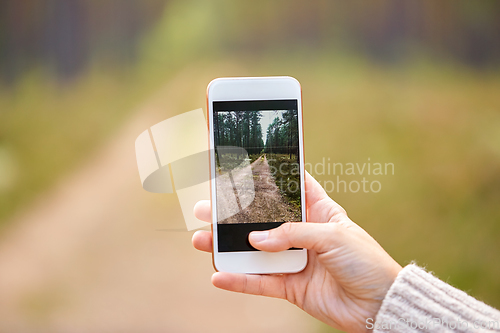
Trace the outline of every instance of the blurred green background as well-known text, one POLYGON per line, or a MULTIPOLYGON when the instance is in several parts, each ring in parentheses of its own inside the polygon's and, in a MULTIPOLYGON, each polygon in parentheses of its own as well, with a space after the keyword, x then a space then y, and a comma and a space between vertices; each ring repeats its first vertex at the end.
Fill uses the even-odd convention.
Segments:
MULTIPOLYGON (((379 180, 383 187, 379 193, 359 193, 331 192, 330 196, 346 208, 351 218, 365 229, 403 266, 413 260, 433 271, 443 280, 498 308, 500 304, 500 47, 500 2, 494 0, 477 2, 440 0, 428 1, 242 1, 76 0, 12 1, 0 2, 0 243, 7 242, 19 216, 56 184, 62 183, 136 116, 140 107, 167 84, 174 109, 155 111, 157 121, 204 106, 205 86, 214 77, 239 76, 290 75, 302 82, 306 162, 314 164, 326 159, 339 163, 394 163, 395 175, 367 176, 367 180, 379 180)), ((35 301, 38 315, 50 318, 52 299, 35 301)), ((181 219, 179 207, 172 204, 169 212, 181 219)), ((321 181, 336 178, 331 175, 314 175, 321 181)), ((343 180, 360 180, 359 176, 340 175, 343 180)), ((327 327, 317 324, 318 331, 330 331, 327 327)))

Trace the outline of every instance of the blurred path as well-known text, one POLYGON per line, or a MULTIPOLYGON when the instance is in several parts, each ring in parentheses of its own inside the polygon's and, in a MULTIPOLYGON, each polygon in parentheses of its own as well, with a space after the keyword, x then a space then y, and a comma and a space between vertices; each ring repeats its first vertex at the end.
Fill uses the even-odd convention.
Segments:
POLYGON ((210 255, 193 250, 191 243, 192 231, 162 232, 157 229, 169 228, 186 230, 175 194, 151 194, 142 190, 137 170, 134 149, 135 138, 146 128, 177 113, 191 110, 204 105, 205 86, 215 75, 194 69, 183 72, 146 105, 101 149, 77 170, 60 180, 58 184, 20 215, 16 216, 0 240, 0 332, 277 332, 314 332, 316 321, 285 301, 231 293, 219 290, 211 285, 210 277, 213 272, 210 255), (195 98, 190 95, 193 91, 199 91, 195 98))

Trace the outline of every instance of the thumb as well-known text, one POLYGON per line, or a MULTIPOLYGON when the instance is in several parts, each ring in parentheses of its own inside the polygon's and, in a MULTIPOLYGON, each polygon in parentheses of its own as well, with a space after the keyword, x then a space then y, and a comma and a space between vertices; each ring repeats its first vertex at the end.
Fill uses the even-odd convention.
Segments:
POLYGON ((288 222, 283 224, 277 228, 265 231, 254 231, 249 234, 249 240, 252 246, 260 250, 268 252, 274 252, 283 251, 293 247, 300 248, 304 248, 316 251, 318 253, 323 253, 335 248, 342 233, 345 228, 337 223, 324 223, 296 222, 292 223, 288 222))

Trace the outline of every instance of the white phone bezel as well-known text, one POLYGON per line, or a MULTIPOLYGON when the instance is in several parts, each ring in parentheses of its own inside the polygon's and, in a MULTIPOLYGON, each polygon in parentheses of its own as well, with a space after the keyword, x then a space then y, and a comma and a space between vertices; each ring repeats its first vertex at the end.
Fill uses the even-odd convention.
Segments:
MULTIPOLYGON (((212 213, 212 221, 217 221, 215 179, 215 163, 213 121, 213 101, 279 100, 288 99, 296 99, 298 108, 298 119, 300 167, 301 199, 302 217, 306 217, 303 140, 302 107, 301 90, 300 83, 294 78, 285 76, 283 77, 252 77, 218 78, 210 82, 207 89, 208 116, 209 128, 212 213)), ((272 253, 260 251, 228 252, 218 252, 217 222, 212 222, 213 236, 213 263, 216 271, 256 274, 287 273, 299 272, 304 269, 307 264, 307 250, 290 250, 272 253)))

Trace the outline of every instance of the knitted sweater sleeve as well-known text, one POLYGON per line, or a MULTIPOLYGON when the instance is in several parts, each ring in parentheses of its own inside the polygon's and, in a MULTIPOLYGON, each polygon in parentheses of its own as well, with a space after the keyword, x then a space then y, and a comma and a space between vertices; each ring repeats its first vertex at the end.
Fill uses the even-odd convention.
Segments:
POLYGON ((389 290, 375 319, 367 318, 366 327, 376 332, 500 332, 500 312, 493 308, 440 280, 416 265, 412 264, 405 267, 398 275, 395 281, 389 290))

